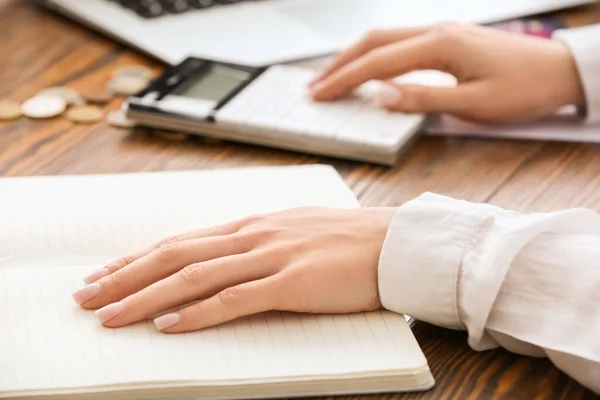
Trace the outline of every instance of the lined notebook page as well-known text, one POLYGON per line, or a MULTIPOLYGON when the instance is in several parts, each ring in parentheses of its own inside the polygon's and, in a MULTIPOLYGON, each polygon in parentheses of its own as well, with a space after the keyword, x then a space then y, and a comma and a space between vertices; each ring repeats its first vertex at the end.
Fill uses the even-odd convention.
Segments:
POLYGON ((383 312, 349 315, 300 315, 275 312, 242 319, 214 328, 188 334, 168 335, 156 331, 150 321, 115 330, 101 327, 95 319, 93 312, 82 310, 73 303, 70 293, 81 285, 81 278, 91 267, 63 267, 59 268, 0 268, 0 312, 3 322, 0 328, 0 395, 15 391, 51 388, 71 388, 146 382, 230 382, 236 380, 274 381, 296 377, 347 374, 367 375, 377 371, 422 369, 427 363, 402 315, 383 312))
POLYGON ((309 205, 349 208, 359 205, 353 195, 333 167, 314 165, 309 166, 232 169, 226 170, 146 173, 113 175, 14 178, 0 179, 0 261, 17 257, 49 260, 50 255, 84 255, 88 261, 101 263, 146 246, 168 235, 217 224, 251 214, 309 205))

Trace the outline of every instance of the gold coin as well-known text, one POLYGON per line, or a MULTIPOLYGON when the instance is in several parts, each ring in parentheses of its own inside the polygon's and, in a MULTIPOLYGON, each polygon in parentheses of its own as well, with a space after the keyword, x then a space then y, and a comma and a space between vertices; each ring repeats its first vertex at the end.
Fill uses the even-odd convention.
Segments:
POLYGON ((121 110, 116 110, 118 111, 113 111, 109 113, 106 119, 108 123, 112 126, 120 128, 132 128, 136 126, 135 122, 127 118, 125 112, 121 110))
POLYGON ((71 109, 67 112, 66 117, 71 121, 75 123, 90 124, 95 123, 101 120, 104 116, 103 111, 99 108, 95 106, 79 106, 71 109))
POLYGON ((153 130, 152 133, 154 135, 160 137, 164 139, 175 141, 183 141, 187 139, 188 135, 181 133, 164 131, 160 130, 153 130))
POLYGON ((124 76, 115 78, 108 83, 107 88, 110 92, 122 95, 133 95, 139 92, 145 88, 148 84, 149 80, 143 77, 129 76, 124 76))
POLYGON ((51 118, 59 115, 63 113, 67 106, 67 103, 63 98, 45 95, 38 95, 28 99, 21 105, 21 110, 22 114, 30 118, 39 119, 51 118))
POLYGON ((21 107, 19 103, 8 101, 0 101, 0 121, 8 121, 17 119, 22 116, 21 107))

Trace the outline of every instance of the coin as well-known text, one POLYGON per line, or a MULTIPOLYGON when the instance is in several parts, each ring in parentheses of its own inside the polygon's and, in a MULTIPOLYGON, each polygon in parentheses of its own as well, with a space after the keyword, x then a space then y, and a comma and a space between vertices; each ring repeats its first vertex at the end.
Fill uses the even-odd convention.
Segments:
POLYGON ((164 139, 175 141, 182 141, 187 139, 188 135, 181 133, 172 132, 160 130, 154 130, 151 132, 155 135, 164 139))
POLYGON ((81 105, 85 104, 85 100, 80 93, 73 89, 68 88, 64 87, 52 87, 41 90, 38 94, 39 95, 58 97, 66 101, 70 105, 81 105))
POLYGON ((54 117, 63 113, 67 107, 67 103, 63 98, 45 95, 39 95, 26 100, 21 106, 21 111, 26 117, 37 119, 41 119, 54 117))
POLYGON ((95 104, 103 105, 109 103, 113 97, 111 93, 110 93, 105 90, 85 90, 82 94, 87 102, 95 104))
POLYGON ((95 123, 99 121, 103 118, 104 114, 102 110, 95 106, 86 105, 88 106, 80 106, 70 109, 67 113, 66 117, 70 120, 75 123, 79 123, 88 124, 95 123))
POLYGON ((128 65, 119 68, 115 70, 113 74, 113 78, 128 77, 136 77, 143 78, 148 80, 153 76, 153 71, 149 68, 144 66, 136 65, 128 65))
POLYGON ((110 92, 122 95, 132 95, 137 93, 144 89, 148 85, 149 81, 148 79, 142 77, 130 76, 121 76, 123 77, 118 77, 112 80, 108 83, 107 88, 110 92))
POLYGON ((135 122, 127 118, 124 111, 120 110, 116 110, 109 113, 106 119, 108 123, 112 126, 120 128, 131 128, 135 126, 135 122))
POLYGON ((5 121, 14 120, 22 116, 21 107, 19 103, 14 102, 10 101, 0 101, 0 121, 5 121))

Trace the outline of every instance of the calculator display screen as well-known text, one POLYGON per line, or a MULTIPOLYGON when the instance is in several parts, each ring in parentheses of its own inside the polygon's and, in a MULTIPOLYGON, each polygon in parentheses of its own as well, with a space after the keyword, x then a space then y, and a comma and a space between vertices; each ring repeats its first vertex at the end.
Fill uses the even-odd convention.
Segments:
POLYGON ((213 65, 207 73, 202 75, 201 79, 190 84, 183 88, 178 95, 191 98, 209 100, 219 102, 225 98, 248 79, 250 78, 251 74, 250 72, 219 65, 213 65))

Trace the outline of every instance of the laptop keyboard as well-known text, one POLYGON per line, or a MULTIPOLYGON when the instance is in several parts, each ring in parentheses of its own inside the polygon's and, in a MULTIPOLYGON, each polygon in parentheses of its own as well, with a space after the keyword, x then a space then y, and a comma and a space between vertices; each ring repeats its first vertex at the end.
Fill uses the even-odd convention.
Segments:
POLYGON ((144 18, 155 18, 166 15, 183 13, 189 11, 209 8, 218 5, 224 5, 238 3, 246 1, 254 1, 252 0, 108 0, 134 12, 144 18))

